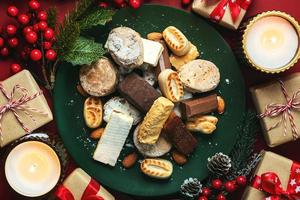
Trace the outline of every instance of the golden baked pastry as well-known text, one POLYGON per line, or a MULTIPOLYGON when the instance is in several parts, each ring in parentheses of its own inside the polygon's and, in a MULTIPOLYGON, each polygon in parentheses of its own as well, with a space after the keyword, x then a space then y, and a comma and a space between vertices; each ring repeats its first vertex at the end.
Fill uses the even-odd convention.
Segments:
POLYGON ((178 73, 170 69, 165 69, 167 70, 163 70, 159 75, 158 80, 160 88, 161 91, 163 95, 173 102, 177 102, 180 101, 184 94, 183 85, 180 79, 179 78, 178 73))
POLYGON ((196 116, 191 118, 187 121, 186 126, 189 131, 196 132, 201 132, 205 134, 210 134, 214 131, 215 131, 218 120, 219 119, 213 116, 207 115, 205 116, 196 116))
POLYGON ((176 55, 178 56, 182 56, 186 54, 190 49, 190 43, 183 33, 175 27, 173 26, 168 26, 163 32, 163 37, 171 51, 176 55))
POLYGON ((142 123, 138 132, 138 140, 140 143, 147 144, 152 144, 156 143, 160 135, 162 129, 166 121, 171 113, 173 108, 174 108, 174 104, 171 101, 164 97, 159 97, 157 100, 156 99, 148 112, 145 117, 142 123))
POLYGON ((103 110, 103 108, 102 103, 100 99, 95 97, 89 97, 85 100, 84 105, 84 111, 83 109, 84 118, 86 125, 90 128, 96 128, 100 126, 102 122, 103 110))
POLYGON ((99 97, 108 95, 115 91, 118 80, 117 73, 117 71, 115 67, 112 62, 108 59, 103 57, 98 60, 90 65, 84 65, 80 70, 80 81, 81 85, 86 92, 91 95, 99 97))
POLYGON ((143 173, 153 178, 164 179, 168 178, 172 175, 173 171, 173 166, 171 162, 167 160, 161 159, 146 159, 141 162, 140 168, 143 173))
POLYGON ((186 54, 183 56, 179 56, 172 54, 170 57, 170 61, 172 65, 172 66, 176 68, 176 70, 180 70, 181 67, 185 64, 196 59, 199 55, 199 53, 197 47, 195 45, 191 44, 191 47, 187 54, 186 54))

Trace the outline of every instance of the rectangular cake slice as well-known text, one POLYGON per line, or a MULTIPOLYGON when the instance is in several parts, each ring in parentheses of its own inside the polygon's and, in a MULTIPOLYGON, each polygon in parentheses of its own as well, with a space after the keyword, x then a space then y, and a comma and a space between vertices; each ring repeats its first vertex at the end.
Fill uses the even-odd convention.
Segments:
POLYGON ((94 153, 93 158, 98 161, 108 165, 115 166, 116 163, 122 149, 125 143, 127 137, 132 126, 133 122, 133 118, 125 114, 121 113, 113 112, 108 123, 105 128, 104 132, 101 138, 98 143, 97 147, 94 153))
POLYGON ((149 64, 154 67, 157 66, 158 62, 159 59, 164 49, 163 45, 161 43, 154 41, 149 40, 147 39, 143 39, 142 37, 142 41, 144 48, 144 62, 149 64))

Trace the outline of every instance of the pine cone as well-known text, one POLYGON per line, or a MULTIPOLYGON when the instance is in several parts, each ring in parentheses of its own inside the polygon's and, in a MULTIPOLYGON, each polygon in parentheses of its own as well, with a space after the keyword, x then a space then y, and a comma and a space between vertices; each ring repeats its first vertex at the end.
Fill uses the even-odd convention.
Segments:
POLYGON ((180 189, 181 189, 181 193, 185 196, 192 198, 193 198, 197 197, 202 190, 202 185, 200 181, 196 178, 187 178, 189 179, 185 179, 180 189))
POLYGON ((210 172, 219 176, 226 175, 230 171, 231 167, 231 160, 229 156, 222 153, 216 153, 215 155, 209 158, 208 157, 208 161, 207 168, 208 168, 210 172))

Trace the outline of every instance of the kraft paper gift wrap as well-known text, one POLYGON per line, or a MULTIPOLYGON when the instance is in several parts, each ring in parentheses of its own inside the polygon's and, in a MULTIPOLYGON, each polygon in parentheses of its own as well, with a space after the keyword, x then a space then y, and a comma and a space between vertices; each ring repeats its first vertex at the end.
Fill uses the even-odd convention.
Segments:
MULTIPOLYGON (((53 116, 45 98, 42 94, 24 104, 39 111, 43 113, 43 114, 24 109, 33 116, 33 120, 22 110, 15 110, 24 124, 29 130, 29 132, 33 131, 49 122, 53 120, 53 116)), ((26 132, 21 125, 11 110, 4 113, 0 122, 2 130, 2 140, 0 140, 0 148, 11 142, 25 135, 26 132)), ((10 94, 14 87, 14 86, 19 85, 27 90, 27 95, 31 96, 40 91, 40 89, 38 85, 29 71, 24 70, 20 72, 1 82, 2 85, 8 94, 10 94)), ((8 100, 0 89, 0 107, 7 104, 8 100)), ((12 100, 18 100, 21 96, 21 90, 16 90, 12 100)))
MULTIPOLYGON (((292 129, 289 117, 287 117, 286 121, 286 125, 287 135, 284 134, 284 122, 279 123, 278 126, 270 130, 268 129, 281 120, 282 120, 283 112, 276 117, 268 117, 260 118, 260 120, 264 135, 267 143, 269 147, 274 147, 287 142, 292 141, 297 138, 293 137, 292 129)), ((255 106, 258 114, 260 114, 264 112, 267 105, 271 103, 280 104, 285 104, 287 103, 281 88, 279 81, 274 81, 269 83, 254 87, 250 89, 255 106)), ((300 89, 300 73, 296 73, 283 78, 282 80, 286 89, 287 93, 290 98, 300 89)), ((300 110, 292 109, 292 113, 295 124, 299 135, 300 129, 300 110)), ((297 101, 300 101, 300 98, 297 98, 297 101)))
MULTIPOLYGON (((220 2, 220 0, 194 0, 192 7, 193 11, 202 16, 208 18, 210 18, 210 15, 216 7, 220 2)), ((220 18, 219 24, 230 29, 236 29, 238 28, 246 13, 246 10, 242 8, 240 11, 240 12, 236 21, 233 21, 230 11, 230 9, 228 5, 227 7, 224 15, 221 20, 220 18)))
MULTIPOLYGON (((63 186, 69 190, 72 194, 74 198, 74 200, 81 200, 83 195, 91 180, 91 177, 84 171, 81 168, 77 168, 71 173, 63 183, 63 186)), ((103 187, 101 185, 99 191, 95 191, 96 195, 101 197, 105 200, 115 200, 115 198, 103 187)))
MULTIPOLYGON (((293 163, 293 161, 289 159, 274 153, 267 151, 266 151, 262 153, 262 157, 260 162, 257 167, 254 173, 254 175, 260 176, 265 173, 272 172, 276 173, 281 181, 282 187, 285 191, 290 181, 289 180, 291 171, 291 167, 293 163)), ((270 196, 265 193, 251 186, 248 186, 245 191, 243 195, 242 200, 262 200, 267 197, 270 196)))

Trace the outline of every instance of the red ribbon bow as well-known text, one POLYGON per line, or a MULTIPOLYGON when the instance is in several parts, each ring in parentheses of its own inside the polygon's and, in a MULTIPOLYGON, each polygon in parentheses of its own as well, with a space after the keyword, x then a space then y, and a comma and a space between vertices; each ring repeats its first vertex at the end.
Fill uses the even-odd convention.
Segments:
MULTIPOLYGON (((92 178, 85 190, 81 198, 81 200, 106 200, 102 197, 97 195, 97 194, 100 189, 100 185, 94 180, 92 178)), ((60 185, 57 189, 55 193, 56 197, 60 200, 75 200, 74 196, 73 195, 69 189, 62 185, 60 185)))
POLYGON ((300 198, 300 164, 294 162, 291 168, 290 175, 288 183, 287 190, 284 190, 281 183, 280 179, 277 174, 273 172, 269 172, 265 173, 260 176, 255 176, 254 181, 253 179, 252 187, 267 193, 269 196, 263 199, 266 200, 280 200, 284 199, 293 200, 299 200, 300 198))
POLYGON ((15 85, 10 93, 7 92, 1 83, 0 84, 0 90, 4 95, 7 99, 8 101, 5 105, 1 106, 0 107, 0 134, 1 140, 3 140, 2 133, 1 121, 3 117, 4 114, 9 111, 12 111, 18 121, 27 134, 30 131, 25 125, 22 120, 17 111, 19 110, 24 112, 27 116, 29 116, 32 121, 36 121, 35 120, 33 116, 30 112, 33 112, 38 113, 43 115, 47 115, 47 113, 31 107, 25 104, 34 99, 38 96, 43 94, 42 90, 28 97, 28 93, 27 89, 19 85, 15 85), (18 92, 18 90, 21 95, 20 98, 16 99, 14 97, 18 92))
POLYGON ((241 11, 241 9, 247 10, 250 5, 252 2, 252 0, 221 0, 219 3, 212 12, 211 11, 210 17, 218 22, 222 19, 225 13, 227 6, 229 6, 232 19, 234 23, 235 23, 239 16, 241 11))
POLYGON ((289 119, 291 127, 293 138, 294 140, 298 139, 299 135, 298 132, 292 112, 293 110, 298 111, 300 111, 300 99, 299 101, 300 94, 300 90, 294 93, 291 99, 288 95, 283 81, 279 80, 279 83, 281 87, 282 92, 284 95, 286 102, 285 104, 275 104, 273 103, 266 106, 264 113, 260 114, 261 119, 262 118, 267 117, 275 117, 281 114, 282 114, 282 119, 266 130, 269 131, 275 128, 280 124, 283 122, 284 124, 284 135, 287 135, 287 118, 289 119))

